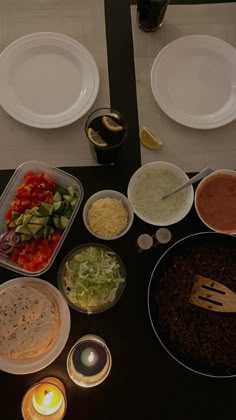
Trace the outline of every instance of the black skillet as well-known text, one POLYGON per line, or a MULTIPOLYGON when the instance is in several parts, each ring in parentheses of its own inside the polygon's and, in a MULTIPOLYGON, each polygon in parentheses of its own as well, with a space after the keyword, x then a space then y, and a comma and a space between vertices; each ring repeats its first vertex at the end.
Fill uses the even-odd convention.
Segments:
MULTIPOLYGON (((158 293, 160 285, 160 279, 170 264, 173 264, 173 257, 180 255, 184 257, 189 255, 193 247, 201 245, 203 243, 210 247, 215 247, 215 251, 217 252, 220 246, 232 249, 236 252, 236 237, 229 235, 213 232, 200 232, 186 237, 173 244, 161 257, 157 262, 154 268, 150 279, 147 296, 149 316, 153 330, 162 345, 169 354, 179 363, 186 368, 199 374, 221 378, 227 378, 236 376, 236 369, 225 369, 219 366, 217 367, 212 367, 207 363, 202 360, 194 358, 187 354, 183 354, 182 349, 175 347, 166 333, 159 320, 159 314, 157 301, 156 297, 158 293)), ((235 347, 236 349, 236 343, 231 343, 235 347)))

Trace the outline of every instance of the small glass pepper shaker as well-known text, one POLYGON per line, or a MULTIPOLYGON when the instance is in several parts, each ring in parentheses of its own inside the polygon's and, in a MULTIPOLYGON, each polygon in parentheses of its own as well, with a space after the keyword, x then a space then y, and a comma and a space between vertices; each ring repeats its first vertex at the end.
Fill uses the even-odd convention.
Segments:
POLYGON ((152 245, 155 247, 169 243, 171 241, 172 235, 169 229, 165 228, 159 228, 154 234, 152 237, 153 239, 154 244, 152 245))
POLYGON ((137 238, 136 247, 137 252, 141 253, 150 249, 151 248, 152 248, 154 241, 152 236, 148 234, 142 234, 137 238))

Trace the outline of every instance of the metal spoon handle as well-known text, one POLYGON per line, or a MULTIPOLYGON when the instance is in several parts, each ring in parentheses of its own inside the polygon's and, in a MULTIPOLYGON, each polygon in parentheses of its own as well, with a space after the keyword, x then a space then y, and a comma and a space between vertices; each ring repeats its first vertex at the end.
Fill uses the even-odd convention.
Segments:
POLYGON ((173 191, 163 196, 162 199, 164 199, 179 191, 188 186, 202 179, 206 176, 210 174, 210 173, 214 171, 212 169, 207 167, 207 168, 204 169, 196 175, 173 191))

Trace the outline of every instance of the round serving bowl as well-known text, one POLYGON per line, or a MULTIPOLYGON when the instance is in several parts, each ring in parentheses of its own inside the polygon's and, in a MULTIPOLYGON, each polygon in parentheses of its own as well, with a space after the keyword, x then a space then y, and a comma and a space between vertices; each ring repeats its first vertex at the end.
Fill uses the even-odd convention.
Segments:
POLYGON ((79 246, 71 250, 64 258, 60 265, 58 273, 58 287, 69 305, 74 309, 80 312, 91 314, 103 312, 115 305, 118 301, 123 293, 126 282, 126 272, 124 264, 118 254, 110 248, 104 245, 95 243, 88 243, 79 246))
POLYGON ((175 243, 165 251, 156 264, 151 275, 148 290, 147 299, 149 316, 152 327, 158 339, 166 351, 179 363, 186 368, 196 373, 217 378, 228 378, 236 376, 236 355, 234 350, 236 345, 236 336, 235 332, 236 324, 235 314, 211 311, 193 304, 189 302, 195 275, 199 274, 212 279, 218 281, 236 292, 235 282, 236 268, 236 240, 235 236, 214 232, 201 232, 183 238, 175 243))
MULTIPOLYGON (((132 225, 134 217, 133 209, 131 204, 126 196, 118 191, 114 190, 101 190, 92 195, 87 201, 84 206, 83 211, 83 220, 86 227, 89 232, 94 236, 99 239, 108 240, 112 240, 117 239, 121 237, 127 233, 132 225), (112 234, 110 228, 114 228, 114 223, 116 222, 116 218, 113 210, 107 208, 107 205, 103 204, 100 208, 97 207, 95 211, 93 210, 94 215, 97 214, 98 218, 98 230, 100 229, 102 224, 110 230, 109 236, 103 235, 98 232, 99 231, 95 232, 89 222, 89 213, 92 207, 94 210, 94 204, 98 202, 98 200, 103 200, 108 198, 110 203, 114 199, 122 203, 123 207, 126 211, 127 217, 127 221, 121 231, 117 233, 112 234)), ((120 218, 119 212, 117 216, 117 222, 120 218)))
MULTIPOLYGON (((44 331, 44 323, 46 329, 50 318, 46 318, 48 311, 46 307, 48 302, 48 308, 50 308, 52 303, 56 309, 57 317, 57 332, 45 349, 40 352, 33 354, 29 357, 24 356, 24 351, 29 352, 24 336, 21 339, 19 349, 22 353, 19 357, 14 354, 14 358, 0 355, 0 369, 6 372, 14 374, 27 374, 39 371, 47 366, 55 360, 62 351, 67 341, 70 330, 70 312, 68 306, 58 289, 46 281, 38 278, 21 277, 7 281, 0 286, 0 294, 2 297, 3 305, 6 305, 5 293, 9 292, 15 295, 14 299, 12 298, 3 311, 10 313, 8 330, 12 328, 12 310, 17 311, 14 320, 17 324, 18 320, 23 335, 24 329, 28 327, 29 343, 33 349, 32 343, 35 335, 35 345, 34 350, 36 351, 40 337, 39 336, 39 331, 44 331), (17 301, 17 294, 20 287, 24 287, 24 298, 27 298, 27 304, 24 306, 17 301), (35 290, 39 297, 39 302, 32 301, 32 290, 35 290), (30 316, 27 306, 31 305, 34 311, 34 315, 30 316), (40 297, 44 296, 44 305, 40 316, 40 311, 42 307, 42 302, 40 297), (14 300, 18 302, 16 308, 14 300), (40 322, 41 317, 46 319, 40 322), (24 321, 26 327, 23 328, 24 321), (35 326, 31 322, 35 322, 35 326), (25 349, 22 348, 25 344, 25 349)), ((17 331, 15 340, 22 333, 17 331)), ((4 322, 2 322, 1 326, 3 335, 4 322)))
POLYGON ((227 169, 221 169, 215 171, 203 179, 199 184, 196 190, 194 200, 196 212, 203 223, 212 230, 223 233, 232 234, 236 234, 236 171, 227 169))
POLYGON ((132 175, 128 185, 128 198, 132 204, 135 214, 142 220, 152 225, 159 226, 166 226, 174 224, 183 219, 189 212, 193 204, 194 194, 192 185, 187 187, 167 198, 163 200, 161 198, 190 179, 182 169, 171 163, 162 161, 155 161, 142 166, 132 175))

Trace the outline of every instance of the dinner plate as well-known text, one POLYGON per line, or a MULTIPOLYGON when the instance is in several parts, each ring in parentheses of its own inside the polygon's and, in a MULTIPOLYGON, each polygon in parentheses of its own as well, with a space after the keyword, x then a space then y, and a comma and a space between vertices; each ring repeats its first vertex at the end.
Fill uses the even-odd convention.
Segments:
POLYGON ((170 43, 161 50, 154 61, 151 71, 151 86, 153 94, 160 107, 169 117, 185 126, 202 129, 208 129, 222 126, 236 119, 236 51, 234 47, 222 40, 214 37, 203 35, 190 35, 178 39, 170 43))
POLYGON ((47 287, 49 293, 53 294, 57 302, 60 315, 60 325, 57 338, 54 344, 50 346, 50 348, 41 355, 22 360, 16 360, 0 357, 0 370, 14 374, 27 374, 39 371, 53 362, 59 355, 62 351, 68 339, 71 324, 70 313, 68 306, 58 289, 47 281, 38 278, 20 277, 7 281, 0 286, 0 293, 9 287, 18 284, 23 284, 25 285, 34 283, 36 285, 47 287))
POLYGON ((99 74, 97 66, 89 51, 81 44, 74 39, 58 33, 46 32, 38 32, 21 37, 8 46, 0 55, 0 103, 6 112, 19 121, 30 126, 42 128, 53 128, 68 125, 83 116, 91 107, 96 99, 99 87, 99 74))

